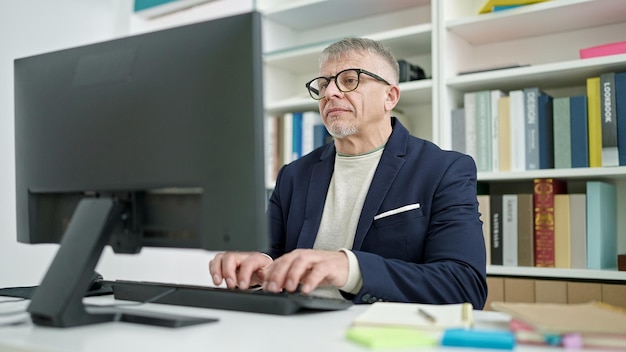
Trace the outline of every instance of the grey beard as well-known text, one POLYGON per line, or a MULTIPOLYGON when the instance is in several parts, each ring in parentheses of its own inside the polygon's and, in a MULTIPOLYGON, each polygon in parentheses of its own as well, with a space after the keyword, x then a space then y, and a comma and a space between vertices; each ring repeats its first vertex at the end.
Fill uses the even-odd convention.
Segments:
POLYGON ((357 130, 356 126, 350 125, 347 126, 343 125, 338 127, 334 126, 331 126, 331 127, 328 131, 330 135, 334 138, 342 138, 356 134, 357 130))

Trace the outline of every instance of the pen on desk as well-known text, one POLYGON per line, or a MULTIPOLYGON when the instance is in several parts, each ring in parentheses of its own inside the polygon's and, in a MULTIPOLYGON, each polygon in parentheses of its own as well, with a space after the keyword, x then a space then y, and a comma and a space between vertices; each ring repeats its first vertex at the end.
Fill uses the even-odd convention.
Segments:
POLYGON ((418 314, 425 318, 426 320, 432 324, 436 324, 436 319, 434 316, 423 309, 422 308, 418 308, 418 314))

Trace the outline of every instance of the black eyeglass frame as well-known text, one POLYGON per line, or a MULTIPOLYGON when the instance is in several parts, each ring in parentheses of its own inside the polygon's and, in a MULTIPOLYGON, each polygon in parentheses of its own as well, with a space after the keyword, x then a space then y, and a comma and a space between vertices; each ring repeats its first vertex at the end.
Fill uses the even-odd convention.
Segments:
POLYGON ((339 91, 346 93, 353 91, 357 89, 360 83, 360 75, 365 74, 387 85, 392 85, 387 81, 378 75, 366 70, 358 68, 351 68, 340 71, 336 75, 328 77, 320 76, 308 81, 305 85, 310 96, 315 100, 321 100, 325 98, 325 95, 317 98, 313 95, 315 94, 319 96, 319 91, 311 86, 313 82, 319 79, 324 79, 328 81, 328 85, 329 83, 334 80, 335 84, 339 91), (337 82, 337 77, 343 73, 349 71, 353 71, 357 72, 357 82, 356 86, 352 89, 348 90, 343 90, 337 82))

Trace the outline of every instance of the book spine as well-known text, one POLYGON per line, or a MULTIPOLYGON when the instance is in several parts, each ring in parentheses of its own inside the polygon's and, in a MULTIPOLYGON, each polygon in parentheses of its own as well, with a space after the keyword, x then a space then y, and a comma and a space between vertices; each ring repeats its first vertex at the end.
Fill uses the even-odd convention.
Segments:
POLYGON ((476 94, 476 155, 477 171, 482 172, 486 172, 491 171, 492 155, 492 150, 491 146, 492 138, 491 113, 490 91, 478 91, 476 94))
POLYGON ((282 123, 282 137, 283 163, 287 164, 294 160, 293 157, 293 113, 287 113, 283 115, 282 123))
POLYGON ((618 150, 619 166, 626 166, 626 71, 621 73, 616 73, 615 76, 616 118, 617 122, 618 150))
POLYGON ((476 92, 469 92, 464 94, 465 123, 465 130, 466 154, 472 157, 476 162, 477 158, 476 151, 477 151, 476 140, 476 92))
POLYGON ((589 167, 589 146, 588 139, 589 135, 588 128, 588 119, 587 96, 583 95, 570 97, 570 128, 571 138, 570 142, 571 148, 571 163, 573 168, 583 167, 584 168, 589 167))
POLYGON ((516 90, 509 92, 510 100, 510 116, 511 138, 511 171, 524 171, 526 168, 526 156, 525 115, 524 92, 521 90, 516 90))
POLYGON ((619 166, 618 150, 617 127, 617 121, 615 115, 616 108, 615 85, 615 72, 600 75, 601 118, 602 152, 602 166, 619 166))
POLYGON ((517 217, 518 215, 517 194, 504 194, 502 197, 503 216, 502 217, 503 224, 502 229, 502 244, 503 254, 502 254, 504 266, 518 266, 518 242, 517 237, 518 225, 518 221, 517 217))
POLYGON ((478 206, 478 210, 480 215, 480 219, 482 222, 483 236, 485 244, 486 254, 486 264, 491 266, 491 224, 490 197, 488 194, 477 194, 478 206))
POLYGON ((554 242, 554 195, 564 193, 566 188, 564 181, 552 179, 534 179, 534 230, 535 266, 540 267, 555 267, 554 257, 555 253, 554 242))
POLYGON ((292 160, 296 160, 302 156, 302 134, 303 112, 294 112, 292 115, 293 120, 292 131, 292 160))
POLYGON ((492 159, 491 162, 491 171, 496 171, 500 170, 500 153, 498 149, 500 137, 499 134, 500 129, 499 124, 500 117, 499 116, 499 99, 505 95, 504 91, 498 90, 490 90, 490 109, 491 125, 492 129, 491 136, 492 138, 490 146, 490 151, 492 159))
POLYGON ((617 220, 616 207, 616 190, 614 185, 610 183, 601 181, 587 181, 587 268, 600 270, 602 269, 615 268, 617 265, 617 237, 616 224, 617 220))
POLYGON ((571 168, 572 166, 571 140, 570 109, 570 97, 560 97, 553 100, 553 113, 554 125, 559 127, 553 129, 554 150, 554 168, 571 168))
POLYGON ((589 167, 602 167, 602 144, 600 102, 600 77, 589 77, 586 82, 588 113, 588 139, 589 167))
POLYGON ((534 237, 533 214, 534 210, 533 205, 533 194, 529 193, 521 193, 517 195, 517 207, 518 215, 517 219, 518 231, 517 243, 518 255, 518 266, 534 266, 534 237))
POLYGON ((525 120, 526 160, 526 164, 525 166, 527 170, 534 170, 539 169, 539 152, 538 119, 538 96, 540 93, 538 88, 534 87, 524 89, 525 115, 525 120))
POLYGON ((539 169, 549 169, 554 168, 554 151, 553 128, 553 99, 550 95, 542 94, 538 96, 537 103, 537 117, 539 162, 539 169))
POLYGON ((570 217, 570 200, 568 194, 556 194, 554 197, 554 215, 555 220, 554 231, 555 261, 555 267, 560 268, 571 268, 571 240, 570 217))
POLYGON ((461 153, 466 153, 466 147, 465 124, 465 108, 456 108, 451 111, 451 135, 452 149, 461 153))
POLYGON ((512 156, 511 145, 511 132, 510 109, 510 96, 503 96, 498 99, 498 138, 499 168, 493 170, 505 171, 503 172, 511 171, 511 160, 512 156))
POLYGON ((582 269, 587 269, 587 248, 586 241, 587 243, 586 204, 586 194, 582 193, 577 193, 575 194, 570 194, 570 221, 571 243, 570 252, 571 264, 571 268, 582 269))
POLYGON ((503 213, 502 195, 496 194, 492 194, 490 197, 491 223, 491 265, 503 265, 502 233, 503 227, 502 211, 503 213))

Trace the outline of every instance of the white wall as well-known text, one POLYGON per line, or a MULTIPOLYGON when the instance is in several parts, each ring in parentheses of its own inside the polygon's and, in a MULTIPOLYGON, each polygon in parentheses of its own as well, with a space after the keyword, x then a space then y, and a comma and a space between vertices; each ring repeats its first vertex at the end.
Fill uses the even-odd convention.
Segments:
MULTIPOLYGON (((15 58, 106 40, 125 35, 162 28, 189 22, 247 11, 253 7, 251 0, 223 0, 176 13, 168 20, 162 18, 150 23, 131 15, 133 0, 0 0, 0 166, 0 246, 0 288, 5 287, 38 285, 58 248, 57 244, 33 245, 17 243, 16 236, 15 206, 13 96, 13 62, 15 58)), ((116 255, 107 247, 96 269, 108 280, 119 279, 161 281, 195 284, 210 284, 207 264, 213 253, 200 250, 181 250, 146 248, 138 255, 116 255)))
POLYGON ((16 58, 108 39, 128 33, 129 14, 132 9, 130 0, 1 0, 0 5, 0 202, 0 287, 38 284, 56 249, 56 245, 44 245, 30 246, 16 243, 15 204, 13 93, 13 60, 16 58))

